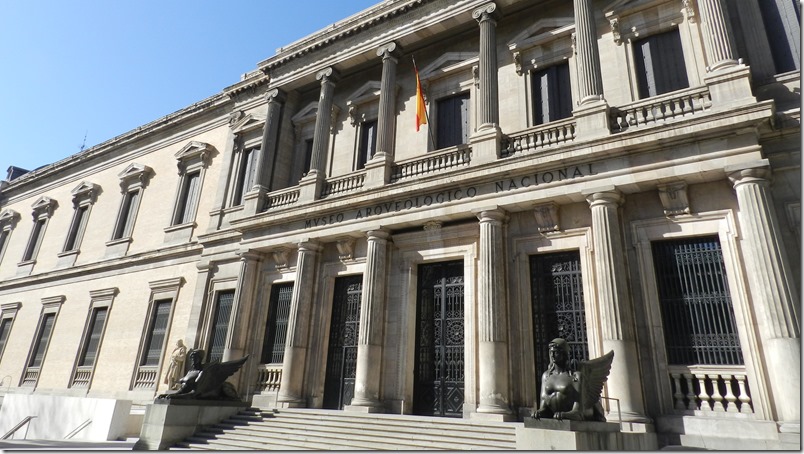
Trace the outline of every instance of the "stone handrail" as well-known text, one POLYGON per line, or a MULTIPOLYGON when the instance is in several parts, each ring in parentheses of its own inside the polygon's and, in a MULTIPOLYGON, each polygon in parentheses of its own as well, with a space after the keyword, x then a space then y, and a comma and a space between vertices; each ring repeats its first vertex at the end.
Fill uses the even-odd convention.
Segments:
POLYGON ((505 158, 520 153, 527 153, 556 145, 573 141, 575 138, 576 121, 572 118, 571 118, 533 127, 521 132, 507 136, 502 139, 501 150, 501 157, 505 158))
POLYGON ((336 194, 349 192, 363 187, 365 181, 366 173, 364 170, 359 172, 350 174, 345 176, 329 179, 325 183, 322 189, 321 196, 322 198, 336 194))
POLYGON ((282 373, 282 364, 260 364, 257 368, 257 375, 256 392, 272 392, 278 390, 280 385, 282 373))
POLYGON ((137 370, 134 382, 133 388, 137 389, 140 388, 156 388, 157 370, 157 366, 140 366, 137 370))
POLYGON ((623 132, 630 129, 644 127, 668 120, 702 113, 711 109, 712 103, 708 87, 704 87, 672 92, 664 95, 653 97, 622 106, 611 107, 609 115, 610 128, 613 133, 623 132))
POLYGON ((471 149, 465 146, 456 148, 452 148, 445 151, 429 153, 423 158, 418 158, 411 160, 398 162, 394 165, 391 177, 391 182, 395 182, 401 180, 417 176, 435 173, 449 169, 469 165, 471 158, 471 149))
POLYGON ((753 413, 751 398, 744 366, 668 366, 675 410, 683 412, 692 411, 707 414, 741 413, 748 414, 753 413))
POLYGON ((263 211, 284 206, 294 205, 298 201, 300 194, 300 189, 296 186, 268 193, 266 197, 265 207, 264 207, 263 211))

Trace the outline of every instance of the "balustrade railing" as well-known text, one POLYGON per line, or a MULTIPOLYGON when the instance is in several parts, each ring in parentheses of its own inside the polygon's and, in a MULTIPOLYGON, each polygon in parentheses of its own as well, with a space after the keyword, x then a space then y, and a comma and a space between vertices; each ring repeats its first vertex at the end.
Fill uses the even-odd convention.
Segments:
POLYGON ((291 187, 267 194, 266 199, 265 206, 263 210, 264 211, 271 209, 294 204, 299 200, 300 190, 298 187, 291 187))
POLYGON ((467 147, 461 147, 456 149, 452 149, 442 152, 429 153, 423 158, 419 158, 412 160, 399 162, 394 165, 391 177, 391 182, 395 182, 401 180, 418 176, 435 173, 445 170, 469 165, 471 158, 471 150, 467 147))
POLYGON ((675 410, 681 412, 687 412, 691 411, 702 414, 713 413, 738 413, 749 414, 753 413, 750 391, 744 367, 740 366, 670 366, 669 369, 675 410))
POLYGON ((91 377, 92 371, 92 367, 78 367, 75 371, 72 382, 72 387, 88 387, 91 377))
POLYGON ((502 139, 501 150, 501 155, 503 158, 522 153, 528 153, 560 144, 570 142, 575 139, 575 134, 576 122, 571 117, 570 119, 554 122, 544 125, 540 125, 518 133, 507 136, 502 139))
POLYGON ((712 103, 708 87, 700 87, 694 89, 671 93, 638 101, 624 106, 611 107, 609 116, 611 132, 615 133, 637 128, 649 126, 664 121, 699 114, 711 109, 712 103))
POLYGON ((322 189, 321 198, 337 194, 349 192, 363 187, 364 185, 366 175, 364 170, 362 172, 350 174, 342 177, 333 178, 326 181, 322 189))
POLYGON ((140 366, 136 373, 133 387, 136 389, 147 388, 153 388, 156 386, 157 374, 157 366, 140 366))
POLYGON ((280 385, 282 373, 282 364, 259 364, 257 371, 257 375, 256 392, 274 392, 278 390, 280 385))
POLYGON ((23 375, 23 379, 20 386, 35 386, 37 382, 40 371, 39 367, 35 368, 28 367, 25 371, 23 375))

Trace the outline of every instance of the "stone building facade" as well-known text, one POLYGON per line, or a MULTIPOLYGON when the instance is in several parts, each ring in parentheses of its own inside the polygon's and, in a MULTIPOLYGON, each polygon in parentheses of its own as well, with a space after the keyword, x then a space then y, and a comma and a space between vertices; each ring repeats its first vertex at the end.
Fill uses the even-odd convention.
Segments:
POLYGON ((0 375, 6 376, 1 393, 109 398, 144 403, 163 391, 173 348, 179 340, 217 360, 250 357, 235 380, 241 393, 255 404, 506 420, 521 419, 537 399, 549 339, 567 337, 576 361, 615 351, 614 365, 604 393, 609 418, 634 431, 656 431, 661 442, 713 436, 775 441, 779 433, 800 431, 800 11, 795 1, 672 0, 540 1, 510 0, 388 0, 283 48, 219 94, 46 167, 3 181, 0 192, 0 375), (429 118, 417 133, 415 57, 429 118))

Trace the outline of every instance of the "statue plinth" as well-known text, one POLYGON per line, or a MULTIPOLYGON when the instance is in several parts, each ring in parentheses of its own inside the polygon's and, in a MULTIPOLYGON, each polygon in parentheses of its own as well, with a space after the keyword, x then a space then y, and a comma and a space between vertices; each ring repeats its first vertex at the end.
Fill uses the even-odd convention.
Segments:
POLYGON ((524 427, 516 428, 516 449, 521 450, 623 450, 623 436, 618 423, 587 421, 547 419, 536 420, 527 416, 524 420, 524 427))
POLYGON ((153 404, 147 405, 139 439, 133 449, 138 450, 164 450, 194 434, 202 427, 216 424, 248 407, 248 403, 240 401, 226 400, 221 401, 213 400, 180 400, 156 399, 153 404))

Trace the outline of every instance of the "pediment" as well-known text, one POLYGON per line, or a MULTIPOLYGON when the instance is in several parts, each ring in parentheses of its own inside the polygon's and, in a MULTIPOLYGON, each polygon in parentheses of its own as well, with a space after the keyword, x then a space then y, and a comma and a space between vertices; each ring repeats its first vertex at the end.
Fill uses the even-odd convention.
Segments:
POLYGON ((136 183, 144 186, 153 173, 153 169, 148 166, 136 163, 131 163, 123 171, 118 174, 120 181, 121 189, 126 190, 126 188, 136 183))
POLYGON ((32 209, 34 217, 36 217, 45 212, 47 215, 51 215, 53 210, 58 206, 57 201, 49 197, 45 196, 41 196, 32 205, 32 209))
POLYGON ((564 36, 569 36, 575 29, 575 20, 571 17, 563 18, 548 18, 540 19, 517 35, 508 44, 509 50, 513 52, 522 51, 542 44, 564 36))
POLYGON ((0 226, 4 226, 9 224, 13 227, 20 218, 20 214, 14 210, 10 209, 5 209, 0 214, 0 226))
POLYGON ((237 120, 231 123, 230 127, 235 134, 239 134, 245 132, 258 128, 262 128, 265 122, 265 117, 257 114, 250 113, 244 115, 237 120))
POLYGON ((314 101, 309 103, 304 107, 297 112, 292 118, 292 122, 295 124, 300 123, 305 123, 309 121, 314 120, 318 112, 318 102, 314 101))
POLYGON ((202 161, 204 165, 207 165, 208 158, 216 151, 212 145, 204 142, 196 141, 191 141, 174 155, 176 159, 182 162, 186 162, 194 159, 198 159, 202 161))
POLYGON ((478 53, 474 52, 447 52, 422 69, 419 74, 421 80, 427 80, 434 79, 458 70, 469 69, 479 61, 478 53))
POLYGON ((381 85, 380 81, 369 81, 351 94, 350 94, 346 103, 349 106, 360 104, 378 99, 380 98, 381 85))
POLYGON ((73 196, 73 201, 74 205, 83 199, 89 199, 93 204, 101 188, 99 185, 86 181, 82 181, 79 185, 74 188, 71 192, 73 196))

